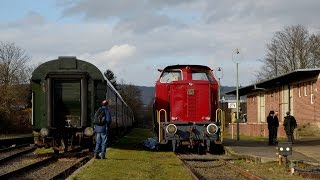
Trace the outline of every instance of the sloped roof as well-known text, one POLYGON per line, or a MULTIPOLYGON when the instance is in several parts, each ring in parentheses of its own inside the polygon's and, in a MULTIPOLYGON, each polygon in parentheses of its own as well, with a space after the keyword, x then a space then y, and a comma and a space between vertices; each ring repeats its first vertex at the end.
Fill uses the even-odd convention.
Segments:
MULTIPOLYGON (((239 88, 239 96, 247 95, 248 94, 253 92, 264 91, 269 89, 272 88, 288 84, 310 78, 318 76, 320 72, 320 68, 313 68, 311 69, 298 69, 289 73, 273 78, 266 80, 247 86, 239 88)), ((225 93, 228 94, 236 94, 236 89, 225 93)))

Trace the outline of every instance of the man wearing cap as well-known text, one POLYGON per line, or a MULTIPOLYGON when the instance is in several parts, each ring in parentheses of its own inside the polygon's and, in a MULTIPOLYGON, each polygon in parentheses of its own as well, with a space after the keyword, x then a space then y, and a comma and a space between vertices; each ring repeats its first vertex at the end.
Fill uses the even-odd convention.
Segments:
POLYGON ((297 126, 297 124, 295 118, 291 115, 290 114, 289 110, 287 113, 286 111, 286 115, 288 115, 284 117, 284 121, 283 123, 284 129, 286 133, 288 141, 289 142, 293 142, 294 138, 294 134, 293 136, 294 130, 297 126))

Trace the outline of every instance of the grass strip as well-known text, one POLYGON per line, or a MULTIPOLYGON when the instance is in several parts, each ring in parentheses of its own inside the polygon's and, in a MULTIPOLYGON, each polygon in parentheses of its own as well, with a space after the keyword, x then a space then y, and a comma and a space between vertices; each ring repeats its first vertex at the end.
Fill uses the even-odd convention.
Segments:
POLYGON ((130 134, 122 138, 114 145, 107 150, 107 160, 95 160, 87 166, 84 167, 77 175, 73 176, 73 179, 137 179, 182 179, 184 180, 193 179, 190 173, 182 166, 181 162, 172 151, 163 151, 149 150, 142 145, 142 142, 148 138, 153 136, 150 130, 146 129, 133 129, 130 134))

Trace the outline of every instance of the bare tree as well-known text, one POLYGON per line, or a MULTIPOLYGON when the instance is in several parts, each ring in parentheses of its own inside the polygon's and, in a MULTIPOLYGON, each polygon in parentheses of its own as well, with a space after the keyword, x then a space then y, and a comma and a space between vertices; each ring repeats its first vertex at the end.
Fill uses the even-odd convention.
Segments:
POLYGON ((310 34, 304 26, 300 25, 296 25, 294 26, 290 26, 281 31, 275 32, 274 36, 269 44, 267 44, 267 53, 265 59, 261 60, 264 65, 259 71, 256 76, 258 80, 262 80, 275 77, 282 74, 288 73, 297 69, 303 69, 316 67, 320 67, 320 61, 319 57, 320 53, 320 35, 310 34))
POLYGON ((0 42, 0 113, 2 116, 2 121, 8 121, 13 118, 13 114, 19 107, 24 106, 28 103, 28 95, 30 86, 29 82, 31 74, 31 70, 26 65, 30 58, 30 57, 26 55, 25 51, 13 43, 7 42, 0 42))
MULTIPOLYGON (((135 86, 131 84, 127 85, 123 84, 121 85, 121 89, 119 92, 122 97, 124 100, 132 110, 134 112, 134 116, 137 117, 140 117, 139 114, 137 114, 141 108, 143 104, 142 100, 141 93, 140 89, 135 86)), ((140 118, 138 118, 139 121, 140 118)))

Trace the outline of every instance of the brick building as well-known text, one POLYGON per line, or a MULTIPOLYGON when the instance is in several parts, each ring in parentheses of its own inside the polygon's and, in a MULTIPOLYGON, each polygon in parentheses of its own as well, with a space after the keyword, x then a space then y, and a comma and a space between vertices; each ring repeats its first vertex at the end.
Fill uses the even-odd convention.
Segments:
MULTIPOLYGON (((252 136, 261 136, 268 137, 268 131, 266 118, 271 110, 278 111, 279 124, 278 136, 285 137, 285 133, 282 125, 286 111, 289 111, 296 118, 298 125, 295 133, 296 137, 303 136, 316 136, 320 134, 320 73, 319 67, 314 69, 300 69, 284 75, 244 87, 239 89, 239 96, 246 96, 247 110, 247 123, 240 123, 240 134, 252 136)), ((228 133, 236 132, 236 124, 231 124, 227 130, 228 133)), ((235 94, 235 90, 227 93, 228 94, 235 94)))

